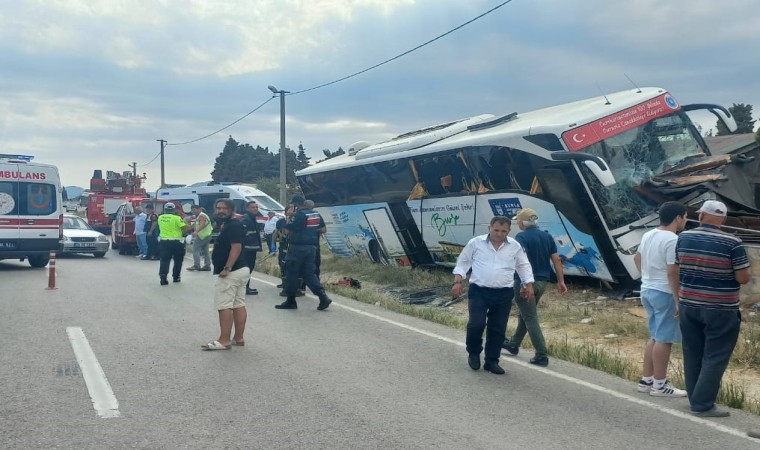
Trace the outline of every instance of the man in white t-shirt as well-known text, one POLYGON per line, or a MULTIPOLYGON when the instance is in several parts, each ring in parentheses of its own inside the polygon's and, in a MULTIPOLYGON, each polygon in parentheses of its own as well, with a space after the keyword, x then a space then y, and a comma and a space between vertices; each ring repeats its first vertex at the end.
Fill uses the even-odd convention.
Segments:
POLYGON ((675 388, 668 382, 666 377, 672 344, 681 341, 678 304, 679 274, 675 250, 678 238, 676 233, 684 229, 686 222, 686 207, 678 202, 666 202, 659 207, 660 225, 644 234, 634 258, 637 267, 641 273, 641 301, 648 317, 648 324, 651 337, 645 345, 643 367, 643 376, 638 385, 638 392, 648 392, 651 396, 664 397, 683 397, 687 394, 685 390, 675 388))
POLYGON ((276 243, 273 239, 273 234, 275 231, 277 222, 283 217, 278 215, 273 211, 268 211, 268 219, 265 223, 263 230, 264 234, 266 240, 269 253, 271 254, 276 252, 276 243))

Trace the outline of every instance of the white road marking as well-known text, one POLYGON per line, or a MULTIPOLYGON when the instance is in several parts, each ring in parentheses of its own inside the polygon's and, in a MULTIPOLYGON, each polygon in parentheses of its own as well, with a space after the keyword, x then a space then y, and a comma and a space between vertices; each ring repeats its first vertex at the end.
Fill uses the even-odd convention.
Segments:
MULTIPOLYGON (((516 364, 532 370, 536 370, 553 377, 609 395, 628 402, 648 407, 661 412, 702 425, 709 427, 721 432, 746 439, 756 443, 757 440, 748 436, 745 431, 741 431, 724 425, 661 405, 603 387, 566 375, 533 365, 511 357, 510 364, 516 364)), ((462 347, 466 346, 464 342, 452 339, 367 312, 333 301, 331 305, 368 317, 429 337, 462 347)), ((260 282, 275 286, 275 284, 266 280, 256 279, 260 282)), ((307 293, 311 297, 315 297, 311 293, 307 293)))
POLYGON ((99 416, 103 418, 114 418, 120 416, 117 400, 106 377, 104 372, 90 346, 88 341, 80 327, 67 327, 66 331, 78 362, 90 396, 92 400, 94 408, 99 416))

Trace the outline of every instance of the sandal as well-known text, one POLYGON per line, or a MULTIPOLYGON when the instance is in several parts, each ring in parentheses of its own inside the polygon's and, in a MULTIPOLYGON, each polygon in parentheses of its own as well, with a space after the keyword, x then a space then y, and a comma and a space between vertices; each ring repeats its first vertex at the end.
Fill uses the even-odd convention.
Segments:
POLYGON ((229 350, 231 349, 231 345, 224 345, 215 340, 216 341, 210 342, 201 346, 203 350, 209 350, 207 351, 218 350, 229 350))
POLYGON ((232 343, 232 345, 239 346, 245 346, 245 342, 244 340, 240 341, 237 341, 233 340, 232 343))

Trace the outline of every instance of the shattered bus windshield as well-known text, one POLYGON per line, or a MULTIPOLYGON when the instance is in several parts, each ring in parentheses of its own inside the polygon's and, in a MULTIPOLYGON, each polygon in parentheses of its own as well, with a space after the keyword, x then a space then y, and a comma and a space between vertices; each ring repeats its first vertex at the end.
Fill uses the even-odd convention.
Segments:
POLYGON ((610 230, 627 225, 656 211, 658 202, 642 193, 640 186, 665 171, 671 169, 689 157, 702 156, 706 153, 695 136, 696 131, 688 117, 683 113, 669 114, 586 147, 581 151, 604 158, 608 163, 616 181, 614 185, 604 188, 584 165, 579 166, 591 189, 592 194, 597 201, 610 230))

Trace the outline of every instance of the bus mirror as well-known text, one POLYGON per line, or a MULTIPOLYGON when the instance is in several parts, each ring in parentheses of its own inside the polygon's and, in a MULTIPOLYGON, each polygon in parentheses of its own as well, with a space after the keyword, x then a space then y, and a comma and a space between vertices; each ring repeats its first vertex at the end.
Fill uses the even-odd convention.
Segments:
POLYGON ((601 158, 597 156, 582 152, 551 152, 551 158, 556 161, 575 161, 578 163, 583 163, 600 182, 603 186, 608 187, 617 183, 607 163, 601 158))
POLYGON ((692 104, 688 105, 682 105, 682 110, 686 112, 702 110, 706 110, 716 116, 726 127, 732 133, 738 129, 735 119, 729 110, 722 106, 713 104, 692 104))
POLYGON ((719 120, 723 123, 730 132, 734 132, 739 128, 733 116, 729 114, 726 114, 723 110, 719 109, 709 109, 710 112, 717 116, 719 120))
POLYGON ((600 161, 592 160, 587 160, 583 162, 586 166, 600 182, 603 186, 608 187, 617 183, 611 171, 603 162, 601 163, 605 167, 599 167, 600 161))

